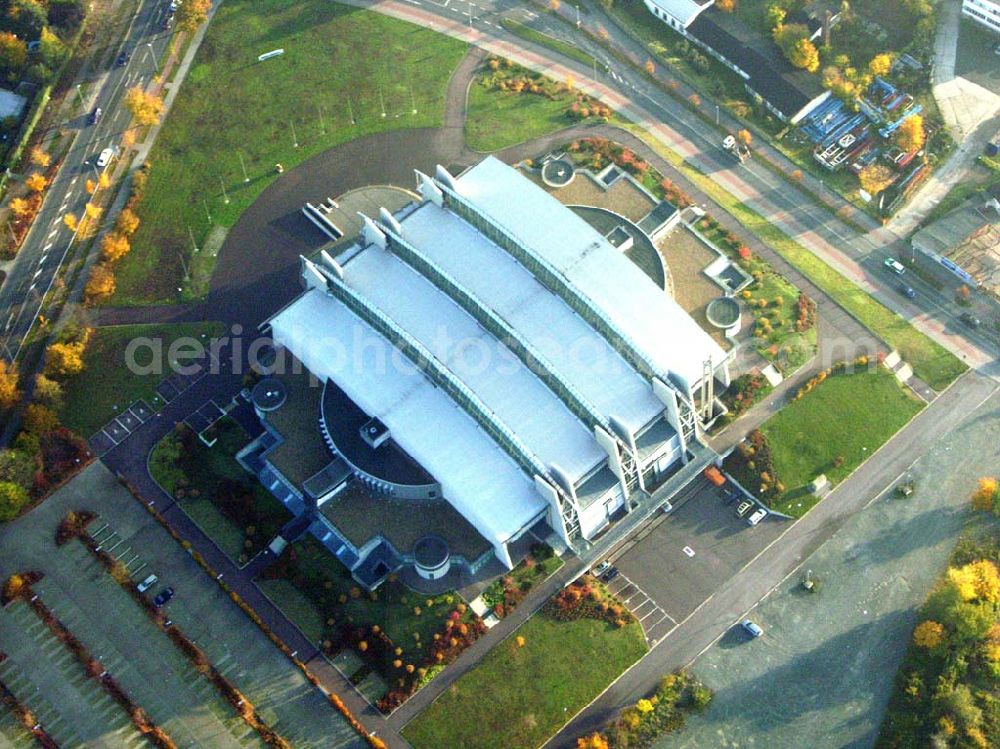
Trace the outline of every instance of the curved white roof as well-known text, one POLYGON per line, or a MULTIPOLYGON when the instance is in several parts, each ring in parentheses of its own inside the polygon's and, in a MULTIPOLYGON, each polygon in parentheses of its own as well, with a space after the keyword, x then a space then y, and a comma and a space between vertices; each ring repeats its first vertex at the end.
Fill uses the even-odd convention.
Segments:
POLYGON ((520 175, 516 170, 493 157, 488 157, 455 179, 457 192, 551 265, 588 298, 664 373, 673 373, 692 385, 702 378, 705 362, 710 359, 714 369, 726 359, 725 352, 672 298, 655 285, 643 271, 581 218, 540 187, 520 175))
POLYGON ((310 289, 270 320, 275 345, 287 348, 320 380, 332 379, 365 412, 379 418, 389 427, 393 439, 440 482, 443 494, 494 546, 504 543, 546 508, 545 502, 517 464, 482 430, 473 418, 404 357, 388 340, 348 310, 344 304, 320 289, 310 289))

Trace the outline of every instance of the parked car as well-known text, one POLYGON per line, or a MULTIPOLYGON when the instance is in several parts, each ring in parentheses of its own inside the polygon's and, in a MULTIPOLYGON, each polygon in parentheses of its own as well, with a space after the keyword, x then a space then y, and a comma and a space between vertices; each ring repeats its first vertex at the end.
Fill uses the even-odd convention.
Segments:
POLYGON ((753 507, 753 503, 748 500, 742 500, 737 507, 736 512, 737 516, 741 518, 745 517, 750 511, 753 507))
POLYGON ((905 296, 910 299, 914 299, 916 297, 916 293, 914 289, 906 285, 899 286, 899 291, 905 296))
POLYGON ((903 265, 892 257, 889 257, 884 260, 884 266, 897 275, 903 275, 906 269, 903 265))
POLYGON ((611 566, 610 560, 604 560, 592 569, 593 576, 600 578, 611 566))
POLYGON ((158 580, 158 578, 155 574, 151 574, 138 584, 137 588, 140 593, 144 592, 154 585, 155 585, 158 580))
POLYGON ((960 321, 972 328, 979 328, 981 325, 981 321, 971 313, 967 312, 962 312, 959 316, 960 321))
POLYGON ((164 605, 172 599, 174 595, 174 589, 171 587, 166 587, 158 593, 153 600, 153 604, 157 607, 160 607, 164 605))
POLYGON ((764 508, 759 508, 747 518, 748 525, 755 526, 769 514, 764 508))
POLYGON ((103 113, 103 109, 99 107, 95 107, 91 112, 88 117, 88 124, 93 125, 97 123, 100 119, 103 113))
POLYGON ((746 619, 741 622, 741 626, 743 630, 754 638, 762 637, 763 631, 761 627, 749 619, 746 619))
POLYGON ((115 64, 118 67, 123 67, 128 64, 131 56, 129 52, 125 50, 123 50, 116 59, 115 64))
POLYGON ((601 578, 603 582, 608 583, 617 577, 619 573, 619 571, 616 567, 612 566, 607 570, 601 578))
POLYGON ((662 513, 666 514, 672 511, 673 508, 672 505, 669 501, 665 501, 659 508, 662 513))
POLYGON ((100 153, 97 158, 95 163, 98 168, 103 168, 109 164, 114 156, 114 150, 111 148, 105 148, 100 153))

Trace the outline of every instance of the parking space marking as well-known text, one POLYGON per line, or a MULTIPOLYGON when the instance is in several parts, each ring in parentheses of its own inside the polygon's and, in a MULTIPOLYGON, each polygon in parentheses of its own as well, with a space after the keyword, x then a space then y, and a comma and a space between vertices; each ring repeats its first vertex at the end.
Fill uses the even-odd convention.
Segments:
POLYGON ((672 617, 650 596, 639 586, 620 571, 615 579, 606 584, 609 591, 623 602, 636 618, 642 627, 645 636, 651 643, 660 639, 651 637, 652 630, 666 619, 674 626, 678 623, 672 617))

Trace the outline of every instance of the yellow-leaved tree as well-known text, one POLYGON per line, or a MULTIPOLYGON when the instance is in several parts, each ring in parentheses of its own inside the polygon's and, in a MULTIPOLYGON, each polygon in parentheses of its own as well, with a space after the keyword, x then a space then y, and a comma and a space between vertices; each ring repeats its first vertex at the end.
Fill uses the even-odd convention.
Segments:
POLYGON ((131 249, 130 243, 126 237, 116 232, 113 232, 106 235, 103 239, 101 245, 102 255, 108 260, 114 262, 125 256, 131 249))
POLYGON ((0 407, 6 408, 12 406, 19 400, 21 394, 18 388, 18 373, 16 369, 13 365, 8 365, 7 361, 0 358, 0 407))
POLYGON ((873 195, 879 193, 891 184, 894 178, 894 173, 888 166, 876 163, 866 167, 859 173, 859 181, 862 188, 868 193, 873 195))
POLYGON ((890 72, 892 65, 892 56, 888 53, 881 53, 872 58, 868 66, 869 72, 874 76, 886 76, 890 72))
POLYGON ((128 90, 125 99, 125 104, 135 121, 140 125, 153 125, 158 121, 164 105, 162 99, 154 94, 145 91, 139 86, 134 86, 128 90))
POLYGON ((85 366, 83 357, 85 348, 84 342, 79 341, 75 342, 56 342, 50 345, 46 351, 45 374, 49 376, 70 376, 82 372, 85 366))
POLYGON ((914 630, 913 637, 913 641, 917 646, 928 649, 933 649, 937 648, 944 642, 945 632, 944 627, 938 622, 927 620, 918 624, 914 630))
POLYGON ((923 147, 926 138, 923 119, 920 115, 913 115, 909 117, 900 125, 895 134, 895 143, 904 151, 909 152, 918 150, 923 147))

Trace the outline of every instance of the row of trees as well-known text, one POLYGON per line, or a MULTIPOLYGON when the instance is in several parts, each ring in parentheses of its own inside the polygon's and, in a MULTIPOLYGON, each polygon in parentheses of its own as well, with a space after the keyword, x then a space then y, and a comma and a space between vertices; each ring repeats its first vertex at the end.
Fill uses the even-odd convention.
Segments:
MULTIPOLYGON (((85 289, 85 303, 92 305, 100 304, 110 298, 116 291, 115 265, 131 251, 131 238, 141 224, 136 209, 143 196, 148 173, 148 164, 144 166, 133 174, 132 192, 125 207, 117 218, 114 229, 103 237, 101 244, 101 259, 91 269, 85 289)), ((155 125, 161 116, 164 106, 163 100, 156 94, 136 86, 127 91, 125 103, 137 128, 155 125)))

